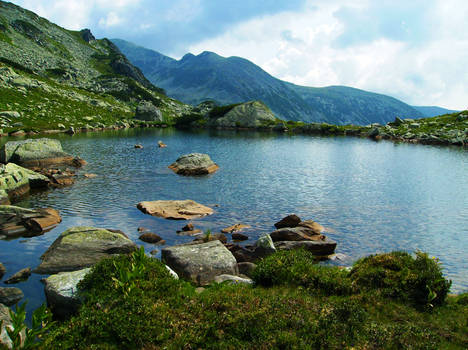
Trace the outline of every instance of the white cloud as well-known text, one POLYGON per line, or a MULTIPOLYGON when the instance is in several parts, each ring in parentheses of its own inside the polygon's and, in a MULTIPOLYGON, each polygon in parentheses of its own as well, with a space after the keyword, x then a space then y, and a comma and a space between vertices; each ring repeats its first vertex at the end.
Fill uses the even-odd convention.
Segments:
POLYGON ((99 23, 99 26, 107 28, 115 26, 117 26, 123 23, 125 21, 115 12, 109 12, 106 16, 105 18, 101 18, 98 23, 99 23))
MULTIPOLYGON (((468 61, 468 32, 462 30, 466 25, 468 6, 464 0, 439 0, 431 9, 437 22, 427 23, 426 42, 415 43, 381 36, 369 41, 340 46, 335 44, 347 28, 335 13, 343 7, 337 2, 325 2, 300 13, 294 12, 281 13, 244 22, 232 28, 220 36, 194 44, 189 48, 189 52, 198 53, 205 50, 213 51, 224 56, 242 56, 259 65, 274 76, 297 84, 311 86, 346 85, 390 95, 414 105, 437 105, 459 109, 467 108, 468 71, 465 66, 468 61)), ((367 2, 357 1, 353 4, 358 8, 369 6, 367 2)), ((408 23, 404 23, 404 31, 412 30, 408 23)), ((373 27, 369 24, 369 31, 373 27)))

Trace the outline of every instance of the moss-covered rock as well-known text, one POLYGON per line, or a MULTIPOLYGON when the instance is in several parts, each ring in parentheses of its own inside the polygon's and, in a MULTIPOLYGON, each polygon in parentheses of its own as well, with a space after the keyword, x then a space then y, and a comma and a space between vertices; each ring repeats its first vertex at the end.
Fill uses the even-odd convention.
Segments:
POLYGON ((10 199, 15 199, 29 192, 30 188, 45 188, 49 183, 49 179, 46 177, 36 172, 27 169, 12 163, 5 164, 0 164, 0 203, 8 203, 10 199))
POLYGON ((219 168, 219 166, 211 160, 208 154, 194 153, 190 153, 192 154, 187 154, 180 157, 173 163, 168 167, 176 173, 182 175, 204 175, 216 172, 219 168))
POLYGON ((231 109, 225 114, 218 118, 210 120, 210 125, 221 127, 232 127, 255 128, 269 125, 274 126, 277 120, 272 112, 266 105, 259 101, 251 101, 249 102, 243 103, 236 106, 231 109))

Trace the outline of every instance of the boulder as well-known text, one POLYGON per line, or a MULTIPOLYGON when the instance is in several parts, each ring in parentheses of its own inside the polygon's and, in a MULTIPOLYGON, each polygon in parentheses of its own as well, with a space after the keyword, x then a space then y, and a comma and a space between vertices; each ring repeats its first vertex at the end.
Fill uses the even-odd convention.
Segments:
POLYGON ((292 214, 285 217, 273 225, 278 229, 286 227, 296 227, 301 221, 301 220, 297 215, 293 214, 292 214))
POLYGON ((232 239, 236 241, 242 241, 247 240, 250 238, 246 235, 241 233, 233 233, 232 235, 232 239))
POLYGON ((305 220, 307 221, 302 221, 297 225, 300 227, 305 227, 311 230, 316 234, 318 235, 326 229, 323 226, 312 220, 305 220))
POLYGON ((137 208, 143 212, 143 213, 168 219, 177 220, 189 220, 194 218, 198 218, 213 214, 213 210, 210 208, 191 200, 159 200, 157 201, 145 201, 137 204, 137 208))
POLYGON ((219 283, 227 282, 235 284, 246 284, 251 285, 255 282, 249 278, 245 278, 237 276, 227 274, 224 274, 217 276, 214 278, 214 282, 219 283))
POLYGON ((237 223, 239 224, 235 224, 229 227, 225 228, 220 231, 223 233, 232 233, 240 231, 246 228, 250 228, 252 226, 241 224, 237 223))
POLYGON ((147 243, 157 243, 163 240, 160 236, 154 233, 148 232, 141 234, 139 238, 139 239, 147 243))
POLYGON ((58 211, 51 208, 35 209, 30 209, 7 205, 0 205, 0 234, 5 236, 7 238, 13 238, 21 236, 26 237, 31 237, 43 234, 45 232, 53 228, 59 223, 61 222, 61 217, 58 211))
POLYGON ((315 240, 319 240, 322 235, 317 235, 315 230, 313 230, 307 227, 295 227, 291 228, 289 227, 285 227, 270 233, 270 236, 274 242, 279 241, 292 241, 315 240))
POLYGON ((6 284, 14 284, 23 281, 27 280, 31 274, 31 268, 27 267, 27 268, 22 269, 6 280, 3 282, 6 284))
POLYGON ((238 274, 237 261, 227 248, 226 249, 222 243, 217 240, 210 242, 193 245, 181 245, 169 247, 162 250, 162 260, 181 277, 198 285, 205 285, 211 283, 216 276, 223 274, 229 274, 234 275, 238 274))
POLYGON ((13 305, 20 301, 24 296, 23 292, 20 289, 12 287, 0 287, 0 304, 3 304, 9 306, 13 305))
POLYGON ((134 147, 134 148, 139 149, 143 149, 143 145, 139 144, 135 144, 134 147))
POLYGON ((30 188, 47 188, 50 181, 47 177, 35 172, 12 163, 5 164, 0 164, 0 202, 5 203, 9 203, 9 200, 14 200, 29 192, 30 188))
POLYGON ((45 292, 47 303, 54 315, 60 319, 64 319, 72 315, 77 312, 79 307, 82 303, 82 299, 79 295, 77 285, 91 269, 89 268, 79 270, 70 272, 63 272, 52 275, 45 279, 45 292))
POLYGON ((196 243, 204 243, 217 240, 223 243, 227 243, 227 238, 224 234, 220 233, 217 233, 213 234, 205 235, 195 238, 193 242, 196 243))
POLYGON ((176 173, 180 175, 192 176, 193 175, 204 175, 208 174, 213 173, 219 169, 219 166, 212 161, 208 154, 195 153, 191 153, 180 157, 173 163, 168 167, 176 173))
POLYGON ((157 121, 162 122, 163 120, 163 116, 159 108, 158 108, 148 101, 141 101, 136 108, 135 119, 149 121, 157 121))
POLYGON ((6 269, 2 263, 0 263, 0 279, 3 278, 4 275, 6 271, 6 269))
POLYGON ((238 263, 247 262, 254 263, 263 258, 275 252, 276 249, 270 236, 267 234, 259 238, 259 239, 253 247, 245 247, 235 244, 227 244, 226 246, 234 256, 238 263))
POLYGON ((337 243, 329 238, 324 237, 322 240, 310 241, 279 241, 275 242, 276 249, 281 250, 287 250, 298 249, 302 248, 311 252, 315 255, 320 256, 330 255, 334 253, 337 243))
POLYGON ((267 125, 274 125, 277 121, 273 113, 266 105, 259 101, 251 101, 237 105, 221 117, 215 119, 211 119, 209 123, 213 126, 234 128, 238 127, 249 128, 255 128, 267 125))
POLYGON ((33 272, 43 274, 51 274, 66 271, 73 271, 92 266, 101 259, 112 255, 129 253, 137 249, 137 245, 120 233, 111 231, 106 229, 90 227, 74 227, 65 231, 58 237, 41 257, 42 262, 33 272))
POLYGON ((60 143, 58 140, 45 138, 41 138, 39 139, 29 139, 18 141, 8 141, 0 150, 0 162, 5 163, 12 162, 25 167, 46 167, 59 164, 61 165, 80 166, 80 163, 72 156, 64 152, 60 143))
POLYGON ((165 265, 165 267, 169 272, 171 276, 175 279, 179 279, 179 278, 176 272, 172 270, 169 266, 165 265))
POLYGON ((21 118, 21 114, 19 112, 15 111, 0 111, 0 117, 5 118, 12 118, 14 119, 21 118))
POLYGON ((1 349, 4 345, 7 349, 11 349, 13 345, 11 340, 7 332, 6 327, 10 327, 12 326, 12 322, 10 314, 10 309, 6 306, 2 304, 0 304, 0 347, 1 349))
POLYGON ((239 272, 239 274, 244 275, 250 277, 252 276, 252 273, 256 267, 256 264, 249 262, 241 262, 237 264, 239 272))

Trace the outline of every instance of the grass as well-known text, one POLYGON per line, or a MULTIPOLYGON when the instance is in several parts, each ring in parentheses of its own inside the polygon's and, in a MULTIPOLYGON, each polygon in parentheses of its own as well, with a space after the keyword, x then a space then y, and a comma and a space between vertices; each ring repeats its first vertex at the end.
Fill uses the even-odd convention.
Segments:
MULTIPOLYGON (((443 303, 427 308, 416 307, 412 300, 396 295, 388 296, 370 287, 355 275, 334 267, 317 266, 309 253, 304 251, 288 251, 274 254, 260 262, 254 273, 255 286, 231 285, 227 283, 210 285, 202 293, 197 293, 194 286, 184 281, 173 279, 160 261, 137 253, 101 261, 81 283, 79 288, 85 288, 87 298, 78 315, 54 327, 41 345, 43 349, 221 349, 463 349, 468 347, 468 294, 445 298, 443 303), (138 263, 145 267, 131 274, 131 291, 123 294, 114 280, 122 280, 122 268, 134 272, 138 263)), ((440 273, 440 266, 422 255, 424 261, 440 273)), ((411 261, 397 254, 397 260, 413 269, 411 261)), ((358 271, 363 265, 362 260, 355 267, 358 271)), ((418 257, 410 256, 414 263, 418 257)))

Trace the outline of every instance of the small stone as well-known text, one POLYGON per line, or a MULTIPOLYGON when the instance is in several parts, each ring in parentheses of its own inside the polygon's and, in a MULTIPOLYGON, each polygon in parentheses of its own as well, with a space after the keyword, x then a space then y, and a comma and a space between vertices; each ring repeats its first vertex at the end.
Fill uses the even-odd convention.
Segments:
POLYGON ((143 147, 143 145, 139 144, 135 144, 134 147, 136 149, 142 149, 143 147))
POLYGON ((98 176, 95 174, 90 173, 86 173, 82 175, 87 178, 94 178, 98 176))
POLYGON ((292 214, 285 217, 278 222, 273 225, 278 229, 286 227, 296 227, 301 221, 301 220, 297 215, 293 214, 292 214))
POLYGON ((158 141, 158 147, 160 148, 164 148, 168 146, 161 141, 158 141))
POLYGON ((139 239, 147 243, 157 243, 161 241, 163 239, 158 235, 154 233, 148 232, 141 235, 140 235, 139 239))
POLYGON ((6 284, 12 284, 27 280, 31 274, 31 268, 28 267, 21 270, 16 273, 8 279, 3 282, 6 284))
POLYGON ((220 231, 223 233, 233 233, 241 230, 246 228, 250 228, 251 226, 243 224, 235 224, 231 226, 223 229, 220 231))
POLYGON ((154 249, 150 251, 151 256, 152 255, 154 255, 158 254, 159 250, 158 249, 154 249))
POLYGON ((249 238, 248 236, 241 233, 233 233, 232 235, 232 239, 237 241, 241 241, 248 240, 249 238))
POLYGON ((189 223, 183 227, 182 230, 183 231, 193 231, 194 229, 194 225, 191 223, 189 223))
POLYGON ((139 227, 138 226, 137 231, 140 232, 148 231, 148 229, 144 227, 139 227))

